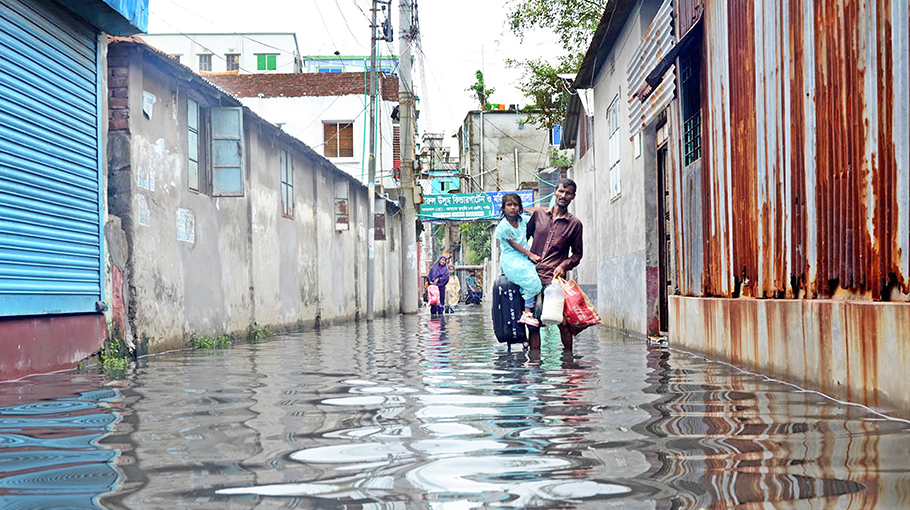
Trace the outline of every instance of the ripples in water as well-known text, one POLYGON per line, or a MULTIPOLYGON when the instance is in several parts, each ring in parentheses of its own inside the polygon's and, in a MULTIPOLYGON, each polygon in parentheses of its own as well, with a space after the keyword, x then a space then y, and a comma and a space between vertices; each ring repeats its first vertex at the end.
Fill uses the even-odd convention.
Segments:
MULTIPOLYGON (((146 361, 112 395, 85 391, 0 408, 0 503, 35 509, 28 498, 66 497, 80 508, 662 508, 910 508, 910 434, 906 423, 887 420, 867 411, 684 353, 599 331, 586 331, 576 343, 576 354, 562 354, 557 337, 545 338, 544 355, 537 357, 495 343, 485 314, 463 313, 442 318, 406 317, 333 327, 215 353, 173 353, 146 361)), ((34 383, 33 395, 41 395, 40 383, 34 383)))

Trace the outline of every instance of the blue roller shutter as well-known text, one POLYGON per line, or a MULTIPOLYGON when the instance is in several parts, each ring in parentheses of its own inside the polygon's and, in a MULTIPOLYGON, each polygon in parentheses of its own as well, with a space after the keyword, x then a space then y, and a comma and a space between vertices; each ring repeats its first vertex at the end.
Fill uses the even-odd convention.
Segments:
POLYGON ((52 3, 29 0, 0 0, 0 316, 93 312, 103 295, 101 196, 101 174, 99 142, 100 121, 97 36, 95 29, 52 3))

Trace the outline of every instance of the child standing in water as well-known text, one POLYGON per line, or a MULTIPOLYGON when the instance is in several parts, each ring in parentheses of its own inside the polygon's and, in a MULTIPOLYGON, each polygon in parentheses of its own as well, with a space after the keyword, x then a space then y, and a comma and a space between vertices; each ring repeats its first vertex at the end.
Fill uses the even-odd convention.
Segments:
POLYGON ((533 315, 536 297, 540 293, 542 286, 535 265, 541 258, 528 250, 526 234, 528 219, 521 215, 524 211, 520 196, 514 193, 503 194, 502 203, 502 213, 503 217, 495 231, 495 236, 500 242, 501 248, 500 265, 503 272, 508 279, 521 288, 521 294, 525 301, 525 308, 519 322, 533 327, 539 327, 539 322, 533 315))

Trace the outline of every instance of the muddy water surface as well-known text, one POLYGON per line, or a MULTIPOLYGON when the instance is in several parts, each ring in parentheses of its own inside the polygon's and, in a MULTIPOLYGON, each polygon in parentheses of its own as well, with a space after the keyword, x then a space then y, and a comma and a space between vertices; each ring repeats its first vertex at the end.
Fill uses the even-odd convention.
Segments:
POLYGON ((0 508, 28 509, 51 508, 360 508, 383 509, 547 508, 634 509, 711 508, 910 508, 910 425, 721 364, 601 330, 583 332, 573 354, 563 354, 556 339, 546 339, 540 357, 495 343, 486 313, 477 307, 441 318, 397 317, 282 336, 221 351, 182 351, 145 359, 116 381, 92 369, 36 377, 0 385, 0 508))

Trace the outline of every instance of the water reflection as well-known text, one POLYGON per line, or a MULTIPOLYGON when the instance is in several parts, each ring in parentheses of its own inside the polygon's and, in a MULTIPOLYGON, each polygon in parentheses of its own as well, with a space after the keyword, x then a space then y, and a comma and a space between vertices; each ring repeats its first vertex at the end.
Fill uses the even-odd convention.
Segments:
MULTIPOLYGON (((99 502, 101 496, 117 490, 122 476, 117 468, 119 452, 99 442, 110 434, 120 418, 114 407, 120 399, 119 391, 113 388, 82 391, 75 393, 63 386, 49 385, 58 389, 57 394, 68 394, 73 396, 0 406, 0 509, 45 509, 49 508, 92 509, 104 508, 99 502)), ((22 387, 22 383, 10 383, 3 388, 4 392, 0 401, 9 403, 22 387)))
POLYGON ((545 337, 542 356, 496 343, 485 313, 460 313, 441 317, 400 317, 327 328, 216 352, 177 352, 153 358, 137 367, 113 401, 94 391, 101 385, 70 385, 65 396, 36 382, 22 399, 0 384, 0 430, 12 456, 0 457, 1 508, 36 508, 57 503, 62 492, 31 490, 25 481, 32 474, 68 494, 64 503, 89 508, 364 508, 387 509, 438 508, 666 509, 687 508, 910 508, 910 436, 906 425, 719 364, 600 330, 585 331, 571 354, 561 352, 558 336, 545 337), (75 488, 48 482, 52 480, 92 480, 75 488))
POLYGON ((660 396, 650 407, 653 418, 635 427, 638 432, 654 439, 645 451, 653 467, 643 478, 663 484, 664 500, 659 508, 742 507, 771 502, 778 508, 829 508, 837 500, 836 508, 910 508, 910 482, 907 461, 910 456, 910 440, 905 423, 880 419, 859 406, 844 406, 814 392, 794 391, 792 387, 683 353, 670 353, 665 347, 651 346, 647 354, 650 386, 643 391, 660 396))

